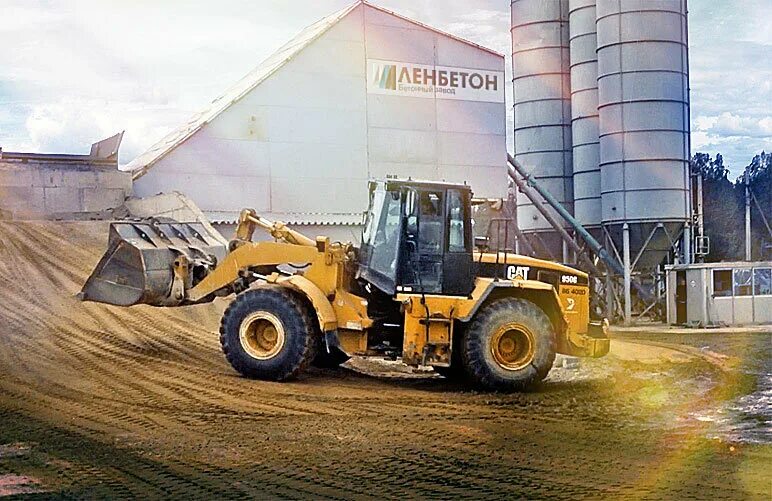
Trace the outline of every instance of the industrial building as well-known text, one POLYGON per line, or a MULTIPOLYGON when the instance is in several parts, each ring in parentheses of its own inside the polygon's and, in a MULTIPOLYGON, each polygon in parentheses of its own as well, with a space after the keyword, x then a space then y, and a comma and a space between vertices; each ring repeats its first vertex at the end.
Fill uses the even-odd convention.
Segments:
POLYGON ((132 192, 132 182, 130 174, 118 170, 118 154, 123 132, 93 144, 88 155, 0 151, 0 219, 67 219, 106 216, 114 209, 124 205, 124 201, 132 192))
POLYGON ((252 207, 265 216, 304 226, 303 231, 356 241, 359 237, 369 179, 396 176, 470 183, 477 198, 503 198, 507 196, 505 79, 503 55, 370 4, 362 0, 308 27, 212 104, 127 165, 133 174, 135 194, 142 196, 177 190, 185 192, 215 224, 227 225, 236 221, 240 208, 252 207))
POLYGON ((709 326, 767 324, 772 323, 772 262, 730 262, 667 266, 667 320, 669 324, 705 327, 709 326))

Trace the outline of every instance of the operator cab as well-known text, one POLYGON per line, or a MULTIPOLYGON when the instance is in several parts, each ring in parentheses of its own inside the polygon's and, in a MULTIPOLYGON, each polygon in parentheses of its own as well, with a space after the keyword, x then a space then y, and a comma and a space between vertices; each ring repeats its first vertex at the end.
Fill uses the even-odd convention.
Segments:
POLYGON ((369 190, 369 207, 367 211, 360 252, 358 276, 392 297, 399 292, 468 296, 474 287, 473 256, 473 241, 471 223, 471 189, 468 185, 406 180, 370 181, 369 190))

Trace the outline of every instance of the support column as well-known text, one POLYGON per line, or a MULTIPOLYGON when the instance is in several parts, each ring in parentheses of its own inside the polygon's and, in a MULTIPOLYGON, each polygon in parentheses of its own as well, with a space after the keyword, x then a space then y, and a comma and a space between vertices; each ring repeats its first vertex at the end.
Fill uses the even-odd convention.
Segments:
POLYGON ((605 277, 606 291, 606 318, 613 322, 615 314, 614 293, 612 289, 615 286, 614 281, 612 278, 612 271, 607 269, 605 277))
POLYGON ((691 225, 687 222, 685 225, 683 235, 683 254, 684 264, 691 264, 695 261, 692 258, 692 236, 691 225))
POLYGON ((750 177, 746 171, 745 178, 745 261, 752 261, 751 225, 751 208, 750 185, 750 177))
MULTIPOLYGON (((697 176, 697 230, 696 228, 697 235, 701 241, 703 240, 705 235, 704 226, 704 217, 703 194, 703 177, 702 173, 698 173, 697 176)), ((704 262, 704 255, 699 255, 695 261, 704 262)))
POLYGON ((625 223, 623 226, 623 256, 624 278, 624 321, 625 325, 630 325, 632 320, 631 280, 631 260, 630 237, 629 223, 625 223))

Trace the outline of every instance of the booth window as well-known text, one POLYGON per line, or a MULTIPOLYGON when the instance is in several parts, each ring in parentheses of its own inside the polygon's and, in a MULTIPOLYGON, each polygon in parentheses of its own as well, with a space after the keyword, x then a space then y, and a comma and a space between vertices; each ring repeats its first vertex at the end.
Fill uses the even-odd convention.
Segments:
POLYGON ((734 272, 734 296, 750 296, 753 294, 752 279, 752 269, 736 269, 734 272))
POLYGON ((754 270, 754 295, 772 295, 772 269, 768 268, 758 268, 754 270))
POLYGON ((725 297, 732 297, 732 270, 713 270, 713 290, 714 296, 725 297))

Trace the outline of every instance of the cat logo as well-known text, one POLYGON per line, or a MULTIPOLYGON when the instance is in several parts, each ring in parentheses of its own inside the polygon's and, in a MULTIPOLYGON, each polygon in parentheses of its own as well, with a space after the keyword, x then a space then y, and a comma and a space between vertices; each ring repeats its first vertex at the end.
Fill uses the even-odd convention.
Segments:
POLYGON ((530 267, 514 266, 509 266, 507 269, 507 280, 528 280, 528 276, 530 271, 530 267))

